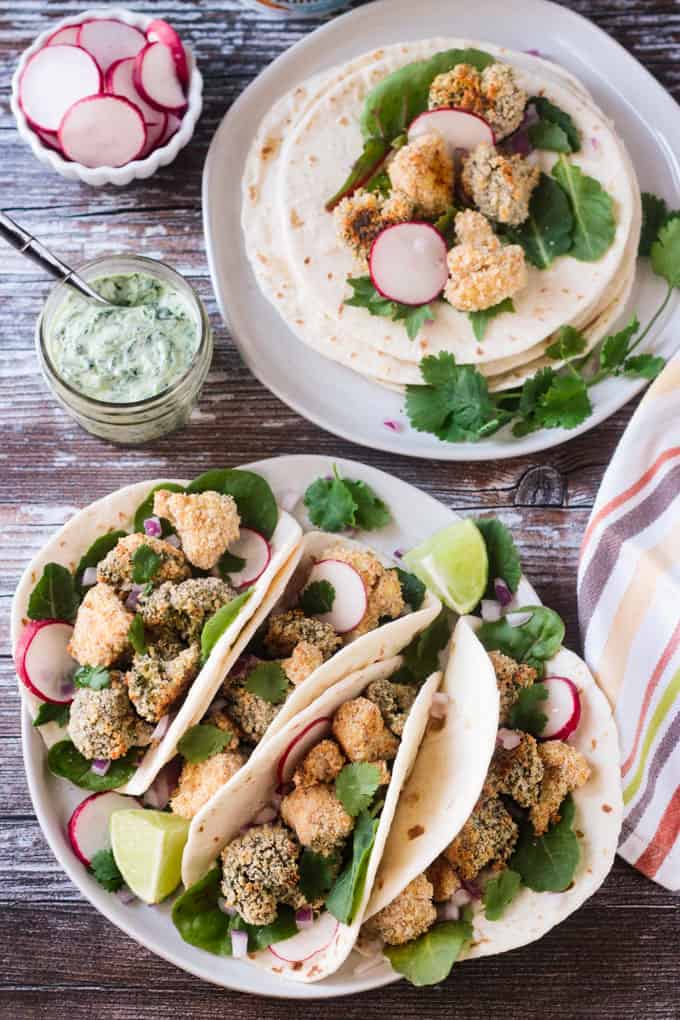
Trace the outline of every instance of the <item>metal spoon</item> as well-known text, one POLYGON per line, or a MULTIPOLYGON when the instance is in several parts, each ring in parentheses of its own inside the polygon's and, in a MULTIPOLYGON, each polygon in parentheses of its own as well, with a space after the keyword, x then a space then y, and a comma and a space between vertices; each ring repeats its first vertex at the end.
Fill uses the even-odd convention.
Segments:
POLYGON ((52 275, 87 298, 107 307, 119 307, 103 297, 88 284, 78 273, 63 262, 39 241, 7 215, 0 211, 0 234, 17 250, 52 275))

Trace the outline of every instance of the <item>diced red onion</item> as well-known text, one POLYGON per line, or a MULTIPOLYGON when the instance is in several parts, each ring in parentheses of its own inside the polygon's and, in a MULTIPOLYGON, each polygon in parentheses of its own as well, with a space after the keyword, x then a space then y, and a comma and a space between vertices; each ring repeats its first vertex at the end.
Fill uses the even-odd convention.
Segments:
POLYGON ((499 620, 502 615, 502 607, 496 600, 484 599, 481 602, 481 616, 484 621, 491 622, 499 620))
POLYGON ((292 512, 299 501, 300 497, 300 493, 294 490, 286 489, 277 494, 277 501, 281 508, 287 512, 292 512))
POLYGON ((450 900, 442 904, 439 904, 437 908, 437 915, 439 920, 448 921, 455 921, 459 919, 460 910, 458 905, 457 905, 450 900))
POLYGON ((153 782, 144 795, 144 805, 163 811, 169 802, 178 780, 182 767, 182 761, 177 755, 161 769, 153 782))
POLYGON ((133 584, 125 602, 125 607, 132 612, 136 611, 139 597, 142 591, 144 586, 140 584, 133 584))
POLYGON ((91 763, 91 771, 96 775, 102 777, 106 775, 111 765, 111 759, 94 759, 91 763))
POLYGON ((449 695, 443 692, 435 692, 432 698, 429 713, 432 718, 439 719, 446 718, 448 711, 450 700, 449 695))
POLYGON ((503 150, 511 154, 515 154, 526 157, 533 151, 533 147, 531 143, 527 127, 520 127, 506 140, 503 143, 503 150))
POLYGON ((523 52, 530 55, 541 58, 544 57, 540 50, 536 49, 528 49, 523 52))
POLYGON ((494 590, 497 599, 503 608, 509 605, 513 597, 509 587, 503 579, 499 577, 494 579, 494 590))
POLYGON ((229 678, 238 680, 253 670, 260 660, 256 657, 250 654, 246 654, 239 657, 234 664, 228 674, 229 678))
POLYGON ((225 914, 230 917, 236 916, 237 910, 233 907, 227 905, 224 897, 219 897, 217 903, 219 910, 225 914))
POLYGON ((404 553, 402 549, 399 548, 394 550, 393 554, 394 558, 399 560, 403 559, 404 553))
POLYGON ((242 959, 247 956, 248 948, 248 932, 241 930, 235 929, 230 932, 232 949, 232 956, 236 959, 242 959))
POLYGON ((60 694, 65 698, 72 698, 75 693, 75 688, 74 684, 70 681, 66 681, 60 685, 60 694))
POLYGON ((168 713, 159 720, 151 735, 151 742, 160 741, 167 733, 170 723, 170 714, 168 713))
POLYGON ((239 827, 239 834, 244 835, 248 832, 254 827, 253 823, 247 823, 239 827))
POLYGON ((384 427, 393 432, 398 433, 403 430, 403 425, 397 421, 388 419, 383 422, 384 427))
POLYGON ((152 516, 143 520, 143 525, 145 533, 148 537, 160 538, 162 534, 162 527, 160 519, 156 516, 152 516))
POLYGON ((311 907, 305 907, 297 910, 295 916, 296 924, 299 930, 304 930, 312 927, 314 923, 313 911, 311 907))
POLYGON ((472 901, 472 897, 466 889, 462 888, 456 890, 450 898, 450 901, 458 907, 464 906, 472 901))
POLYGON ((277 816, 277 811, 271 806, 267 805, 256 814, 252 821, 252 825, 263 825, 275 820, 277 816))
POLYGON ((505 750, 511 750, 517 747, 521 742, 521 735, 518 731, 503 727, 498 730, 497 737, 497 743, 505 750))
POLYGON ((137 899, 136 895, 126 886, 123 886, 114 893, 119 901, 125 905, 127 905, 133 902, 137 899))
POLYGON ((169 535, 165 538, 165 542, 175 548, 181 548, 181 541, 178 535, 173 533, 169 535))
POLYGON ((592 136, 590 140, 593 147, 593 148, 598 149, 600 144, 598 137, 592 136))
POLYGON ((524 626, 532 617, 534 613, 530 611, 526 612, 512 612, 507 614, 505 618, 510 626, 514 628, 524 626))
POLYGON ((82 587, 89 587, 95 585, 97 582, 97 568, 93 566, 88 566, 83 572, 81 580, 82 587))
POLYGON ((480 900, 482 896, 482 893, 480 888, 475 881, 469 880, 461 879, 461 885, 469 894, 473 900, 480 900))

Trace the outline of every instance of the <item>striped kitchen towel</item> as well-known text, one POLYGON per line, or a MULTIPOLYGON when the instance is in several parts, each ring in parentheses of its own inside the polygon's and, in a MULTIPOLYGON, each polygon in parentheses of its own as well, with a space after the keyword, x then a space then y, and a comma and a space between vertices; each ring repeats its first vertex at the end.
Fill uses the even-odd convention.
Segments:
POLYGON ((619 853, 647 876, 671 890, 680 891, 680 356, 676 356, 652 385, 634 415, 605 474, 582 545, 578 575, 579 618, 587 661, 613 706, 620 735, 624 817, 619 853))

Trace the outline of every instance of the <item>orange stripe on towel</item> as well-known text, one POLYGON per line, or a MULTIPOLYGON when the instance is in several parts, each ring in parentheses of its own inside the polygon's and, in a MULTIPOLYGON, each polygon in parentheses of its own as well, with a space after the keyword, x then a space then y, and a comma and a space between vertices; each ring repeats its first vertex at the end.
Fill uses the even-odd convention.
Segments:
POLYGON ((645 850, 635 863, 636 867, 650 878, 654 878, 674 844, 680 833, 680 785, 676 790, 663 815, 652 839, 645 850))

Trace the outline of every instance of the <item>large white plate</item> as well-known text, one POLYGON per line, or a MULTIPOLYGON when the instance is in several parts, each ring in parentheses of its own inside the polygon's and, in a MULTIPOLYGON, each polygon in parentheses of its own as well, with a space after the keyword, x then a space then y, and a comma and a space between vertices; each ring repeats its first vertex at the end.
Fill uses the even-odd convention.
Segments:
MULTIPOLYGON (((385 0, 352 11, 310 34, 273 62, 234 103, 215 134, 205 166, 203 182, 203 215, 210 271, 220 308, 246 363, 261 382, 297 412, 331 432, 374 449, 432 459, 471 461, 518 456, 549 448, 597 425, 642 389, 645 383, 621 379, 606 381, 592 391, 593 415, 575 430, 544 430, 516 441, 506 431, 476 444, 444 444, 431 435, 411 431, 404 413, 402 397, 369 382, 347 368, 320 356, 298 341, 260 291, 246 258, 240 224, 241 182, 246 155, 261 118, 279 96, 313 74, 380 45, 447 34, 505 45, 518 51, 535 48, 576 75, 615 122, 630 151, 643 189, 664 196, 675 209, 680 203, 680 110, 671 96, 627 51, 592 23, 564 7, 541 0, 478 0, 473 4, 443 0, 385 0), (404 424, 402 432, 391 432, 383 423, 394 419, 404 424)), ((645 324, 659 305, 666 286, 642 265, 625 315, 636 311, 645 324)), ((674 350, 673 327, 680 330, 680 299, 675 295, 649 339, 649 347, 667 356, 674 350)))

